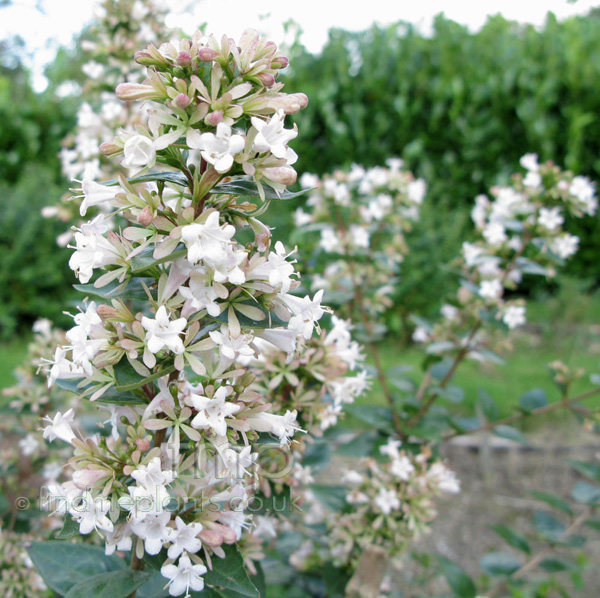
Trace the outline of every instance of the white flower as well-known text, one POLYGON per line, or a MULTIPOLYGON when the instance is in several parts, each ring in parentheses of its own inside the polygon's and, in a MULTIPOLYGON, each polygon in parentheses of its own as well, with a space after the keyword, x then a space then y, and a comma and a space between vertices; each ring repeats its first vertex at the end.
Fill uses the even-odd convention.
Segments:
POLYGON ((340 242, 339 238, 333 228, 329 227, 326 227, 321 230, 321 237, 319 245, 327 252, 332 252, 337 250, 340 246, 340 242))
POLYGON ((536 189, 542 186, 542 177, 540 173, 531 171, 524 177, 523 182, 524 186, 532 189, 536 189))
POLYGON ((247 515, 240 508, 239 510, 225 511, 219 514, 218 520, 235 532, 236 540, 240 540, 242 533, 242 529, 249 529, 249 524, 247 521, 247 515))
POLYGON ((125 522, 120 524, 116 524, 112 532, 107 532, 105 535, 105 553, 107 556, 113 554, 117 550, 126 552, 132 550, 132 532, 130 524, 131 523, 125 522))
POLYGON ((484 229, 482 235, 490 245, 495 246, 505 242, 507 239, 504 226, 498 222, 490 222, 484 229))
POLYGON ((422 179, 418 179, 408 184, 407 191, 409 201, 418 205, 422 205, 426 192, 426 182, 422 179))
POLYGON ((301 227, 311 223, 312 221, 312 216, 308 213, 307 213, 301 208, 297 208, 293 215, 294 219, 294 223, 296 227, 301 227))
POLYGON ((564 223, 564 219, 562 215, 559 207, 551 208, 544 208, 542 207, 539 212, 538 223, 545 228, 550 231, 554 231, 564 223))
POLYGON ((369 248, 370 236, 368 230, 363 226, 355 224, 351 224, 349 228, 350 237, 352 244, 356 247, 369 248))
POLYGON ((462 253, 465 260, 467 266, 471 267, 477 264, 478 260, 482 256, 484 252, 483 248, 472 244, 468 242, 464 242, 462 245, 462 253))
POLYGON ((499 279, 494 279, 490 280, 485 280, 481 282, 479 290, 479 294, 482 298, 489 299, 498 299, 502 295, 503 289, 503 285, 499 279))
POLYGON ((186 306, 197 312, 205 308, 209 315, 216 317, 220 315, 221 310, 216 300, 219 297, 213 287, 206 285, 206 279, 202 274, 198 273, 192 272, 189 282, 189 287, 181 286, 179 289, 180 294, 187 300, 186 306))
POLYGON ((38 440, 31 434, 27 434, 26 436, 18 441, 18 446, 20 450, 24 456, 30 456, 35 453, 35 452, 39 446, 38 440))
POLYGON ((460 492, 460 482, 454 472, 441 463, 434 463, 427 473, 427 477, 435 482, 441 491, 446 493, 453 494, 460 492))
POLYGON ((56 438, 58 438, 70 444, 76 436, 71 427, 75 415, 73 409, 70 409, 63 414, 57 412, 52 420, 48 415, 43 420, 50 423, 43 430, 43 438, 51 442, 56 438))
POLYGON ((84 217, 89 207, 104 204, 114 200, 117 194, 123 192, 119 186, 109 186, 97 183, 93 180, 91 168, 87 167, 85 171, 81 184, 83 199, 80 206, 80 215, 84 217))
POLYGON ((429 330, 423 326, 417 326, 413 332, 412 336, 412 340, 421 343, 429 341, 430 334, 429 330))
POLYGON ((503 315, 502 319, 505 324, 511 329, 513 329, 524 324, 526 321, 526 308, 523 306, 518 306, 512 305, 507 307, 503 315))
POLYGON ((380 488, 379 492, 373 501, 374 504, 383 514, 388 515, 394 510, 398 510, 401 506, 401 502, 394 490, 382 488, 380 488))
POLYGON ((308 295, 303 298, 301 298, 287 294, 279 294, 278 297, 288 308, 293 314, 288 323, 288 328, 307 340, 311 338, 316 323, 326 311, 321 305, 321 301, 323 296, 323 290, 319 290, 314 296, 312 301, 308 295))
POLYGON ((553 239, 551 243, 551 248, 560 258, 565 259, 569 258, 577 252, 579 241, 579 237, 566 233, 553 239))
POLYGON ((257 133, 254 140, 253 149, 259 153, 270 151, 277 158, 286 159, 287 164, 293 164, 297 159, 297 155, 291 148, 287 147, 288 142, 297 136, 297 129, 286 130, 284 127, 285 116, 284 111, 280 110, 272 116, 268 122, 256 117, 251 118, 252 125, 256 129, 257 133))
POLYGON ((215 330, 209 332, 210 338, 219 346, 221 354, 227 358, 233 360, 240 356, 244 356, 249 357, 254 355, 254 351, 250 345, 253 339, 253 335, 241 333, 237 336, 234 335, 230 328, 223 324, 219 331, 215 330))
POLYGON ((232 128, 227 124, 222 122, 217 125, 216 134, 210 133, 203 133, 200 137, 199 147, 202 156, 206 161, 214 166, 217 172, 222 173, 229 171, 233 164, 233 160, 235 155, 243 150, 245 146, 245 138, 241 135, 236 134, 232 136, 232 128))
POLYGON ((241 408, 240 406, 226 401, 227 391, 227 386, 222 386, 217 389, 212 399, 207 397, 193 394, 190 395, 190 400, 194 408, 199 411, 191 423, 192 427, 199 429, 211 428, 218 436, 225 436, 227 432, 227 423, 224 419, 238 412, 241 408))
POLYGON ((391 473, 396 476, 403 481, 408 481, 415 470, 415 468, 408 457, 403 455, 393 459, 391 463, 390 470, 391 473))
POLYGON ((445 319, 450 320, 454 320, 458 317, 459 311, 455 306, 449 304, 445 304, 441 307, 440 312, 445 319))
POLYGON ((578 201, 582 204, 581 208, 585 213, 592 215, 596 212, 597 206, 597 200, 595 196, 595 190, 594 186, 587 177, 581 176, 577 176, 572 180, 568 190, 570 194, 577 198, 578 201))
POLYGON ((170 580, 168 584, 169 592, 170 596, 179 596, 183 594, 189 595, 190 590, 200 593, 204 588, 204 582, 202 575, 207 574, 207 569, 204 565, 198 564, 192 565, 190 558, 185 554, 179 558, 178 565, 172 564, 164 565, 161 569, 161 574, 166 578, 170 580))
POLYGON ((295 250, 288 253, 280 240, 275 245, 275 251, 270 251, 266 262, 264 262, 253 268, 248 275, 250 279, 264 280, 268 280, 269 284, 281 292, 286 293, 289 291, 293 280, 291 276, 295 274, 293 263, 286 260, 295 250))
POLYGON ((537 154, 532 153, 528 153, 520 158, 520 163, 522 167, 529 171, 536 172, 539 170, 538 158, 537 154))
POLYGON ((103 530, 109 532, 113 531, 113 522, 105 515, 110 509, 111 504, 109 500, 100 496, 94 497, 88 490, 82 494, 80 498, 75 500, 69 511, 71 515, 79 524, 79 530, 81 534, 87 534, 94 530, 103 530))
POLYGON ((173 560, 177 558, 184 552, 193 554, 199 551, 202 545, 201 540, 197 537, 203 528, 202 524, 195 522, 187 524, 178 516, 175 519, 176 528, 168 528, 168 540, 172 543, 168 550, 168 558, 173 560))
POLYGON ((296 426, 297 410, 291 412, 288 410, 283 416, 265 412, 247 415, 247 420, 251 428, 258 432, 264 432, 273 434, 278 437, 282 446, 289 442, 289 438, 293 437, 294 432, 301 429, 296 426))
POLYGON ((170 483, 176 478, 176 472, 168 470, 163 470, 160 457, 155 457, 146 465, 140 464, 131 474, 138 484, 143 486, 149 490, 152 490, 159 486, 162 486, 170 483))
POLYGON ((181 237, 188 250, 187 256, 189 261, 195 264, 201 260, 207 258, 214 262, 219 262, 225 254, 224 244, 228 243, 235 233, 235 227, 228 224, 220 225, 219 220, 220 216, 219 212, 215 211, 209 214, 204 223, 195 223, 185 226, 181 230, 181 237))
POLYGON ((133 521, 131 526, 134 533, 144 540, 145 551, 151 555, 156 555, 162 550, 163 543, 169 539, 169 531, 167 524, 170 520, 170 513, 167 511, 157 514, 147 514, 144 518, 133 521))
POLYGON ((179 354, 184 353, 184 348, 183 341, 180 335, 187 323, 186 318, 180 318, 170 322, 165 306, 161 305, 157 311, 154 319, 144 316, 141 321, 142 325, 147 332, 145 340, 148 350, 154 355, 166 347, 174 353, 179 354))
POLYGON ((132 169, 139 170, 147 167, 150 168, 156 163, 156 148, 153 140, 143 135, 134 135, 125 142, 123 151, 125 156, 122 161, 122 165, 127 168, 132 169))

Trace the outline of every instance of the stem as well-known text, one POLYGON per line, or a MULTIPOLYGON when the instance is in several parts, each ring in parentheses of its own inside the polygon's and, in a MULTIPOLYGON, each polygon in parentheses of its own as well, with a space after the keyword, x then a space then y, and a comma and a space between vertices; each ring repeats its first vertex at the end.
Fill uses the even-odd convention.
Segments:
MULTIPOLYGON (((411 428, 417 425, 423 418, 437 399, 438 395, 431 393, 426 394, 426 388, 431 378, 430 369, 426 373, 418 393, 423 398, 423 402, 418 412, 408 421, 407 426, 411 428)), ((471 331, 464 345, 457 354, 449 370, 439 384, 439 388, 444 388, 451 380, 458 366, 464 359, 471 349, 471 342, 482 324, 482 320, 478 319, 471 331)))
MULTIPOLYGON (((530 571, 536 567, 550 554, 555 550, 555 545, 550 545, 527 561, 525 564, 512 575, 512 579, 518 579, 522 578, 530 571)), ((592 514, 594 510, 592 507, 588 507, 581 515, 577 517, 565 531, 561 535, 559 539, 563 540, 571 535, 579 529, 592 514)), ((508 582, 503 582, 487 594, 488 598, 493 598, 508 589, 508 582)))
MULTIPOLYGON (((143 559, 138 558, 135 543, 133 549, 130 568, 135 571, 140 571, 144 570, 145 566, 143 559)), ((137 589, 129 595, 128 598, 136 598, 137 589)))
POLYGON ((457 436, 462 436, 492 429, 500 425, 508 425, 529 417, 538 415, 549 412, 562 407, 571 407, 572 403, 583 400, 600 393, 600 387, 569 398, 564 398, 554 403, 550 404, 544 406, 526 413, 520 413, 493 422, 489 422, 479 427, 461 432, 451 432, 443 437, 443 441, 449 440, 457 436))

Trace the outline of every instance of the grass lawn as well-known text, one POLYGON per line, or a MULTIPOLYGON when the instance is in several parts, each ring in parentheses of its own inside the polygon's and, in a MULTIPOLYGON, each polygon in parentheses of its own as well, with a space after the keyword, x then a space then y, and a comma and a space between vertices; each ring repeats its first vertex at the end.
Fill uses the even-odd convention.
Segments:
POLYGON ((24 361, 27 351, 28 338, 23 339, 13 339, 9 341, 0 342, 0 389, 12 386, 14 383, 13 371, 17 366, 24 361))

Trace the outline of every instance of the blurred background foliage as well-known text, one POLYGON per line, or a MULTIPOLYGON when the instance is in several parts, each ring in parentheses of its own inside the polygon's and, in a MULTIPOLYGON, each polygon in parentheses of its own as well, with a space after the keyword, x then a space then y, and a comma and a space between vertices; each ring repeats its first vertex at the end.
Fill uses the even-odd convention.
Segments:
MULTIPOLYGON (((435 264, 451 261, 471 227, 469 215, 473 198, 517 169, 520 156, 530 151, 600 181, 600 17, 595 11, 586 17, 575 17, 560 23, 550 14, 544 28, 518 25, 496 15, 477 33, 439 15, 431 35, 424 35, 409 24, 373 28, 359 33, 333 29, 321 55, 312 55, 297 42, 290 49, 291 66, 283 76, 289 91, 304 91, 310 98, 309 108, 294 117, 302 134, 292 144, 300 157, 296 170, 321 174, 357 162, 369 167, 383 163, 389 156, 401 156, 414 173, 428 180, 429 190, 421 221, 409 237, 411 248, 397 292, 397 309, 390 311, 390 324, 398 333, 409 312, 429 315, 436 311, 454 275, 435 264)), ((26 329, 37 315, 58 321, 73 279, 67 265, 69 252, 56 246, 55 239, 65 226, 40 216, 41 207, 53 204, 70 185, 61 175, 58 154, 61 141, 75 124, 79 96, 61 93, 65 81, 82 82, 79 67, 83 59, 76 50, 62 50, 47 70, 48 89, 37 95, 21 60, 23 49, 17 40, 4 40, 0 46, 0 203, 0 337, 10 337, 17 329, 26 329)), ((597 218, 571 227, 582 239, 581 248, 569 271, 587 290, 594 291, 600 282, 600 238, 597 218)), ((285 241, 291 231, 291 214, 299 204, 277 205, 274 214, 278 237, 285 241)), ((549 291, 544 281, 528 288, 529 295, 549 291)))

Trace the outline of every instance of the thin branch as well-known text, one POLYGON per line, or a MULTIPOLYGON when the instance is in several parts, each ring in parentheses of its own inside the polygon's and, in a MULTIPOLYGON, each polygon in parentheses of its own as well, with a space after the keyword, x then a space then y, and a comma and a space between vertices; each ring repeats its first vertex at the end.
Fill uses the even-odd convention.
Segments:
POLYGON ((569 398, 564 398, 558 401, 533 410, 528 412, 519 413, 502 419, 487 423, 476 428, 460 432, 456 431, 449 433, 442 438, 443 441, 447 441, 457 436, 462 436, 472 434, 483 431, 491 430, 500 425, 509 425, 529 417, 535 416, 550 412, 559 408, 573 408, 572 403, 589 398, 600 393, 600 387, 599 387, 569 398))

